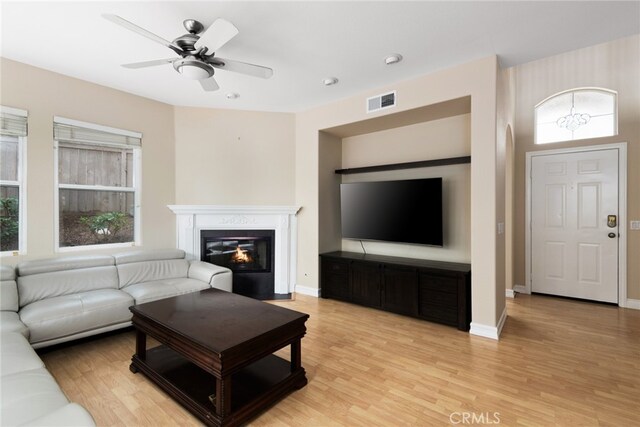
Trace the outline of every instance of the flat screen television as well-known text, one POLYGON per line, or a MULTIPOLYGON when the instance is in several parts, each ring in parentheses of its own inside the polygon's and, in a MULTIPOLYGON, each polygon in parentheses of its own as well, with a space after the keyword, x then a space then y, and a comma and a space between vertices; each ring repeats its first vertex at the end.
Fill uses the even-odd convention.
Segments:
POLYGON ((342 237, 346 239, 386 241, 437 246, 443 246, 442 187, 442 178, 389 181, 343 183, 340 188, 341 206, 342 237))

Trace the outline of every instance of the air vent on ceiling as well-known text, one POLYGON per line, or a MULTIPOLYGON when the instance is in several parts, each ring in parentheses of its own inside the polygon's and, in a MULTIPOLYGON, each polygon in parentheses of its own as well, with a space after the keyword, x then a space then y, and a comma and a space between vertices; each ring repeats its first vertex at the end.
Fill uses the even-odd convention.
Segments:
POLYGON ((366 112, 368 113, 380 110, 382 109, 394 107, 396 104, 396 90, 391 92, 387 93, 368 98, 366 105, 366 112))

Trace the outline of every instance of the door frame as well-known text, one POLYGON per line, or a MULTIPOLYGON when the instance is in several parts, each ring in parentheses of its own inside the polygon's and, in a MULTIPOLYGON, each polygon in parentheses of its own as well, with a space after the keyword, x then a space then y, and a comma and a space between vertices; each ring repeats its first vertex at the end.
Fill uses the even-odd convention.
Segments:
POLYGON ((627 222, 627 142, 586 146, 526 152, 526 175, 525 204, 525 286, 515 290, 529 294, 531 293, 532 285, 531 281, 532 265, 531 213, 532 203, 531 199, 532 195, 531 180, 533 158, 537 156, 548 156, 553 155, 617 149, 619 154, 618 173, 618 190, 619 194, 618 203, 619 236, 618 243, 618 306, 627 308, 627 233, 628 229, 627 222))

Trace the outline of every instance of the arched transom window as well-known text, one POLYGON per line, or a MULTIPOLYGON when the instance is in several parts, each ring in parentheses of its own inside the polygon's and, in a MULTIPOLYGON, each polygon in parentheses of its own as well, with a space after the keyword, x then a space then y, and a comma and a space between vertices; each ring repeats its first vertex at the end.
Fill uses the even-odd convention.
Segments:
POLYGON ((617 92, 599 88, 581 88, 561 92, 551 96, 539 103, 535 108, 535 143, 540 144, 617 135, 617 92))

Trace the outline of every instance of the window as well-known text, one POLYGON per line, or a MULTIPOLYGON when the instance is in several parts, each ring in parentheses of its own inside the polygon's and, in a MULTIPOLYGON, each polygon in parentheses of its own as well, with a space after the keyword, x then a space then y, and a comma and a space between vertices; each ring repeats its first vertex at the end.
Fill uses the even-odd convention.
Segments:
POLYGON ((131 246, 140 244, 140 215, 139 211, 141 150, 141 134, 57 117, 54 120, 54 134, 56 154, 57 218, 57 249, 62 250, 80 247, 94 247, 101 245, 131 246))
POLYGON ((617 93, 611 90, 596 88, 579 88, 558 93, 540 102, 535 109, 535 144, 541 144, 617 135, 617 93))
POLYGON ((14 254, 26 252, 26 187, 25 183, 26 165, 25 159, 27 128, 27 111, 6 107, 0 107, 0 252, 14 254))

